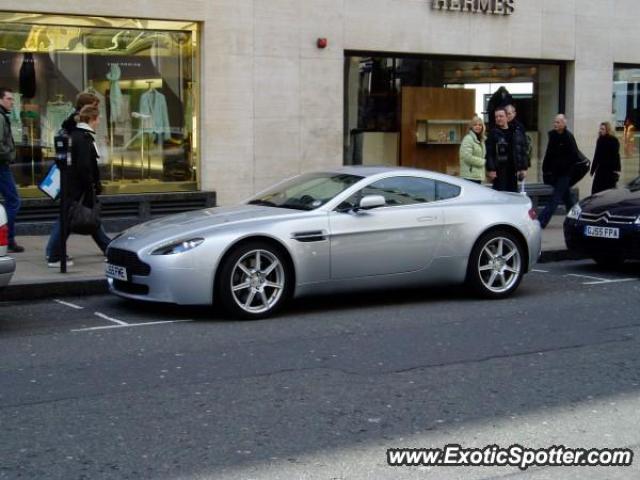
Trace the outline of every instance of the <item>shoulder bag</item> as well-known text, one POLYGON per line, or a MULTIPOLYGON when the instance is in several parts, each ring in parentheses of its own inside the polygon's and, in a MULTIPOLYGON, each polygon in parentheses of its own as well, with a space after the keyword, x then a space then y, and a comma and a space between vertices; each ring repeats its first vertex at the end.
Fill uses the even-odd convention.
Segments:
POLYGON ((101 224, 99 204, 94 197, 93 207, 90 208, 83 204, 84 194, 83 194, 79 201, 73 201, 69 209, 69 227, 71 232, 74 233, 84 235, 93 235, 100 227, 101 224))

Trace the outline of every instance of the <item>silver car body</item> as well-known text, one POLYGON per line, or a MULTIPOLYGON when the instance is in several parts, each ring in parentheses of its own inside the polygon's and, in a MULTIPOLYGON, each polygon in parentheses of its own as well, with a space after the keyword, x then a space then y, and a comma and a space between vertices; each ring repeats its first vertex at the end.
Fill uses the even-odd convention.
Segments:
MULTIPOLYGON (((13 258, 7 256, 7 246, 0 245, 0 289, 6 287, 9 283, 15 271, 16 266, 15 261, 13 258)), ((0 227, 6 226, 7 220, 6 213, 3 206, 0 204, 0 227)))
POLYGON ((109 247, 133 254, 150 267, 150 275, 141 276, 131 275, 130 282, 148 287, 148 294, 120 291, 112 278, 108 279, 112 293, 134 299, 181 304, 211 304, 214 300, 214 282, 221 260, 237 243, 249 238, 261 238, 276 242, 286 249, 292 261, 295 279, 294 296, 375 288, 464 282, 470 253, 477 239, 489 229, 500 226, 517 234, 527 245, 526 271, 530 270, 540 256, 541 234, 539 223, 530 218, 531 201, 525 195, 499 192, 459 178, 418 169, 375 167, 343 167, 331 172, 357 175, 365 177, 322 206, 309 212, 245 204, 229 207, 217 207, 161 218, 132 227, 114 240, 109 247), (338 212, 336 207, 363 187, 382 179, 395 176, 424 177, 460 186, 460 195, 447 200, 400 206, 387 206, 359 212, 338 212), (204 238, 204 243, 193 249, 176 255, 150 255, 154 250, 178 240, 188 240, 197 237, 204 238))

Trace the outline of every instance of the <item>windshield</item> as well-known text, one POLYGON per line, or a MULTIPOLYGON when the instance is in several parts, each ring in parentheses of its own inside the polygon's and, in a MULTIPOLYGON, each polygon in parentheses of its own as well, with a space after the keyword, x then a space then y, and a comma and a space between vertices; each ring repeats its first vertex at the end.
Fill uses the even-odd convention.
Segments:
POLYGON ((259 194, 248 202, 250 204, 302 210, 313 210, 323 205, 351 186, 360 181, 363 177, 355 175, 331 173, 312 173, 301 175, 276 185, 266 191, 259 194))
POLYGON ((640 189, 640 177, 637 177, 637 178, 630 182, 629 186, 628 184, 628 189, 633 192, 639 191, 640 189))

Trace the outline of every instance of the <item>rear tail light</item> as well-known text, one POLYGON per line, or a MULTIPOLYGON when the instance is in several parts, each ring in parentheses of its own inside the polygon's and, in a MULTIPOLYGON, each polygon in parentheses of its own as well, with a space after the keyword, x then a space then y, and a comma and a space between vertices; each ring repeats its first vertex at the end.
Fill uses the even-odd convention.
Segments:
POLYGON ((8 227, 5 223, 5 225, 0 226, 0 247, 4 247, 8 246, 8 227))
POLYGON ((533 220, 536 220, 538 216, 536 211, 534 208, 530 208, 528 212, 529 217, 533 220))

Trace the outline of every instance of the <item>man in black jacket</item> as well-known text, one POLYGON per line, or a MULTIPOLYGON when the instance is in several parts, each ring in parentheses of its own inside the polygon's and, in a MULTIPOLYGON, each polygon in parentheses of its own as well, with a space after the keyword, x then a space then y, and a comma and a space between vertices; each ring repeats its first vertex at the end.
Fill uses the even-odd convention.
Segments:
POLYGON ((564 201, 567 211, 574 205, 575 201, 571 193, 571 177, 574 166, 579 160, 579 154, 576 141, 572 133, 567 129, 566 118, 562 113, 555 117, 553 130, 548 133, 548 143, 542 167, 544 182, 553 185, 553 196, 539 217, 542 228, 546 227, 560 202, 564 201))
POLYGON ((497 108, 494 113, 496 126, 490 132, 486 141, 486 168, 488 178, 492 180, 494 190, 518 192, 517 184, 518 180, 524 180, 528 168, 527 147, 526 136, 519 130, 509 128, 506 112, 504 108, 497 108))
POLYGON ((505 110, 507 115, 508 125, 516 134, 520 136, 519 140, 525 142, 526 147, 525 151, 527 160, 527 166, 530 167, 531 165, 531 154, 532 148, 530 139, 527 135, 525 125, 517 119, 517 112, 515 107, 513 104, 505 105, 505 110))

